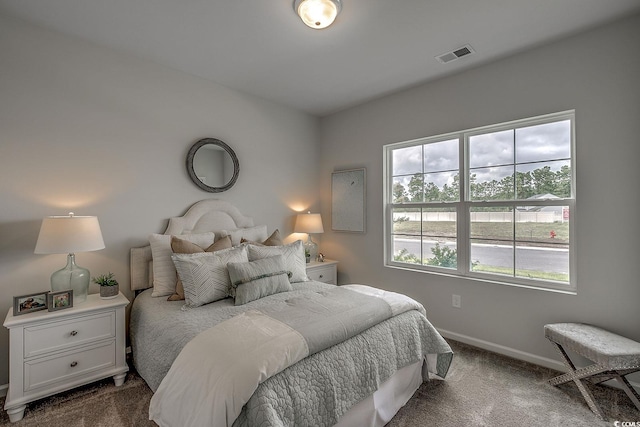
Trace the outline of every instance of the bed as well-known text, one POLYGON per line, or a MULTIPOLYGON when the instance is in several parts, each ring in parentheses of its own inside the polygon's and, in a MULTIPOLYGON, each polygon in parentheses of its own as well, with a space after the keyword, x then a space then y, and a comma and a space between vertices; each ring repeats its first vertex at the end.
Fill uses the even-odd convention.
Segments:
POLYGON ((153 245, 131 249, 131 287, 136 293, 130 316, 130 335, 135 368, 154 392, 150 407, 150 418, 162 426, 323 426, 381 426, 387 423, 410 398, 424 380, 445 377, 453 356, 451 348, 427 320, 422 305, 405 296, 361 285, 336 286, 307 280, 304 268, 304 252, 300 242, 269 246, 269 236, 265 226, 258 226, 231 204, 222 200, 210 199, 195 203, 182 217, 171 218, 165 234, 149 236, 153 245), (187 238, 194 242, 205 235, 216 244, 229 239, 232 246, 217 251, 180 254, 166 252, 166 241, 187 238), (158 268, 171 257, 183 283, 184 300, 169 300, 160 280, 176 274, 176 270, 165 272, 158 268), (225 286, 210 277, 224 270, 229 279, 228 293, 212 302, 198 299, 225 286), (207 283, 196 290, 193 283, 207 283), (158 241, 163 241, 163 253, 158 248, 158 241))

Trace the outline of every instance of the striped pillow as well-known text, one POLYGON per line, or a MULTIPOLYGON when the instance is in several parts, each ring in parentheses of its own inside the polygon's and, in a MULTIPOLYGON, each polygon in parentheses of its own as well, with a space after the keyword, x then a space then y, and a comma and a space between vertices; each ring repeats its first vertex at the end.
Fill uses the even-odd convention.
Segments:
POLYGON ((196 307, 229 297, 231 284, 227 267, 228 262, 248 262, 247 249, 242 247, 221 250, 213 253, 208 252, 191 254, 173 254, 172 258, 179 276, 183 284, 186 307, 196 307))
POLYGON ((303 242, 300 240, 290 244, 281 246, 260 246, 249 244, 247 246, 250 261, 271 257, 278 255, 282 255, 285 265, 285 269, 291 273, 290 278, 290 283, 308 281, 306 273, 306 263, 303 242))

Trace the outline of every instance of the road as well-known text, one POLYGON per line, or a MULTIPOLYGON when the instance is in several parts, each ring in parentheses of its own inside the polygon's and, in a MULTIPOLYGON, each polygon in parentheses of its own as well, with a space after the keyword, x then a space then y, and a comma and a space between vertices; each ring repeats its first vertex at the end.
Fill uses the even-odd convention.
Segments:
MULTIPOLYGON (((535 270, 569 274, 569 253, 567 249, 549 248, 516 247, 517 269, 535 270)), ((472 244, 471 260, 486 265, 511 268, 513 265, 513 251, 511 247, 499 245, 472 244)), ((410 253, 419 254, 420 248, 420 241, 408 239, 395 239, 396 249, 406 248, 410 253)), ((431 248, 435 246, 435 242, 425 242, 423 245, 423 253, 426 259, 432 255, 431 248)), ((450 247, 454 247, 453 243, 445 244, 450 247)))

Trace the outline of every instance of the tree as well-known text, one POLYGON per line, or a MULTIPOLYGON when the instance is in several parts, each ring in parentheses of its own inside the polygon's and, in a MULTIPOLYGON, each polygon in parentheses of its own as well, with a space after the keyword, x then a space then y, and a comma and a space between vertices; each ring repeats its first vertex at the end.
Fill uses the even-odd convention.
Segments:
POLYGON ((459 180, 459 176, 457 173, 453 178, 453 183, 450 185, 444 184, 441 191, 440 200, 443 201, 458 201, 460 196, 459 187, 460 189, 459 180))
POLYGON ((425 201, 439 201, 441 196, 440 194, 440 190, 437 185, 436 185, 432 182, 430 182, 425 185, 424 196, 425 197, 425 201))
MULTIPOLYGON (((555 173, 550 166, 545 166, 526 172, 515 172, 515 177, 510 174, 499 181, 494 180, 477 183, 477 177, 475 173, 469 176, 469 186, 471 198, 475 200, 510 200, 516 197, 520 200, 527 199, 537 195, 552 194, 558 197, 571 197, 571 170, 568 165, 564 165, 555 173)), ((421 173, 417 173, 412 176, 408 186, 408 191, 399 183, 395 183, 393 187, 394 203, 433 201, 458 201, 460 197, 460 182, 458 173, 453 178, 453 184, 444 184, 441 189, 433 182, 424 183, 424 177, 421 173)))
POLYGON ((393 192, 393 203, 403 203, 409 201, 408 199, 406 190, 404 186, 399 182, 395 182, 393 185, 392 194, 393 192))
POLYGON ((424 189, 423 175, 419 173, 415 173, 412 177, 409 183, 408 188, 409 197, 411 202, 421 202, 424 200, 423 187, 424 189))
POLYGON ((571 170, 569 166, 563 165, 557 173, 556 171, 554 190, 553 194, 559 197, 571 197, 571 170))
POLYGON ((531 173, 534 181, 535 191, 536 194, 552 194, 555 190, 555 180, 556 176, 549 166, 545 166, 534 170, 531 173))

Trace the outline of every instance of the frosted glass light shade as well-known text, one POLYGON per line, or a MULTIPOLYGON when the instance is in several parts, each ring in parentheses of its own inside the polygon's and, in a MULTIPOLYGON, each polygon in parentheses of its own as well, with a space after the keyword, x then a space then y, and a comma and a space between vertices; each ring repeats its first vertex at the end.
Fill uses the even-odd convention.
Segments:
POLYGON ((327 27, 332 24, 337 16, 340 12, 342 7, 340 0, 294 0, 294 8, 296 12, 307 26, 316 29, 322 29, 327 27))
POLYGON ((90 273, 88 269, 76 265, 74 252, 82 252, 99 250, 105 247, 97 217, 93 216, 75 216, 71 213, 67 216, 54 216, 48 217, 43 220, 34 252, 38 254, 56 254, 67 253, 67 263, 64 268, 55 272, 51 276, 51 287, 52 291, 72 289, 73 293, 74 303, 80 303, 86 301, 90 279, 90 273))

